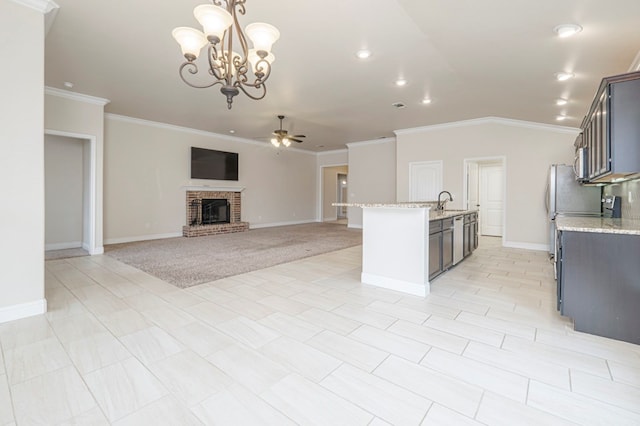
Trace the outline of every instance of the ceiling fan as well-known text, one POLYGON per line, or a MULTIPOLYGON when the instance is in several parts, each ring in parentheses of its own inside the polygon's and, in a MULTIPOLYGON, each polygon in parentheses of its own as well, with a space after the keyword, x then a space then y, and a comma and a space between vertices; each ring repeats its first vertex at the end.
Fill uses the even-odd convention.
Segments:
POLYGON ((272 133, 274 137, 271 138, 271 142, 274 146, 278 147, 282 144, 286 147, 290 147, 292 141, 299 143, 304 142, 300 138, 305 138, 305 135, 289 135, 287 130, 282 129, 282 123, 285 116, 283 115, 278 115, 277 117, 280 121, 280 128, 272 133))

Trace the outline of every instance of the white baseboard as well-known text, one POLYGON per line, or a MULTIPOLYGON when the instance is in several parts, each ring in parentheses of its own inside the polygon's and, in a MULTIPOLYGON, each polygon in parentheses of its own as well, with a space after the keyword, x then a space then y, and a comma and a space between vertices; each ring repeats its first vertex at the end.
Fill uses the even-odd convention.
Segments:
POLYGON ((101 246, 93 249, 84 248, 89 252, 90 255, 99 255, 104 254, 104 248, 105 247, 101 246))
POLYGON ((360 224, 348 224, 347 228, 359 229, 363 229, 363 226, 360 224))
POLYGON ((45 244, 45 251, 52 250, 70 249, 73 248, 81 248, 83 245, 81 241, 76 241, 78 242, 69 242, 57 243, 45 244))
POLYGON ((16 320, 46 313, 47 309, 47 304, 46 299, 41 299, 36 301, 0 308, 0 323, 16 320))
POLYGON ((319 221, 315 220, 304 220, 302 221, 281 222, 271 223, 266 223, 256 224, 250 223, 250 229, 257 229, 262 228, 273 227, 293 225, 312 223, 315 223, 319 221))
POLYGON ((503 247, 514 248, 525 249, 539 251, 549 251, 549 245, 545 244, 525 243, 521 242, 503 241, 503 247))
POLYGON ((105 245, 114 244, 142 241, 160 239, 180 237, 184 234, 181 232, 177 233, 155 234, 150 235, 136 236, 116 238, 106 239, 104 242, 105 245))
POLYGON ((421 284, 395 279, 369 273, 361 272, 361 281, 362 283, 376 286, 418 296, 424 297, 430 293, 430 287, 429 283, 421 284))

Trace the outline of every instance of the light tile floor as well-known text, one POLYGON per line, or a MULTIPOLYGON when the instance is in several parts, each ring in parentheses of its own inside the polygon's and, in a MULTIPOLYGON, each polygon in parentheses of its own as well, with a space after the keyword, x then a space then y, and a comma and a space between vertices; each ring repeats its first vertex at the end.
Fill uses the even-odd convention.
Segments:
POLYGON ((433 282, 431 296, 420 298, 360 284, 361 247, 357 247, 309 258, 181 290, 104 255, 46 262, 46 295, 49 306, 48 314, 0 325, 0 424, 159 425, 224 424, 463 425, 640 424, 640 346, 575 332, 570 321, 556 313, 552 267, 545 253, 502 248, 498 239, 482 238, 479 249, 468 259, 433 282))

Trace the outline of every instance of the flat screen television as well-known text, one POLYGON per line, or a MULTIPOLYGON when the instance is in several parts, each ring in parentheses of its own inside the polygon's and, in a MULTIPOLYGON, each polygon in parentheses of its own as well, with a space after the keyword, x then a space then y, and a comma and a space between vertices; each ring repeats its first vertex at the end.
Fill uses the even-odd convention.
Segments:
POLYGON ((227 152, 200 148, 195 147, 191 147, 191 179, 225 180, 238 181, 238 153, 227 152))

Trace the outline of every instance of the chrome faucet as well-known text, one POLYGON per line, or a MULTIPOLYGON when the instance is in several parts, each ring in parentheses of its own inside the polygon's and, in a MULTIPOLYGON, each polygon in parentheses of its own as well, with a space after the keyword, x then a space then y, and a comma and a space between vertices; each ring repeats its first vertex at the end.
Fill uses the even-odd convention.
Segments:
POLYGON ((438 204, 437 202, 436 210, 444 210, 447 201, 453 201, 452 194, 448 191, 441 191, 438 196, 438 204), (443 194, 447 194, 449 199, 448 200, 446 199, 441 201, 441 197, 443 194))

